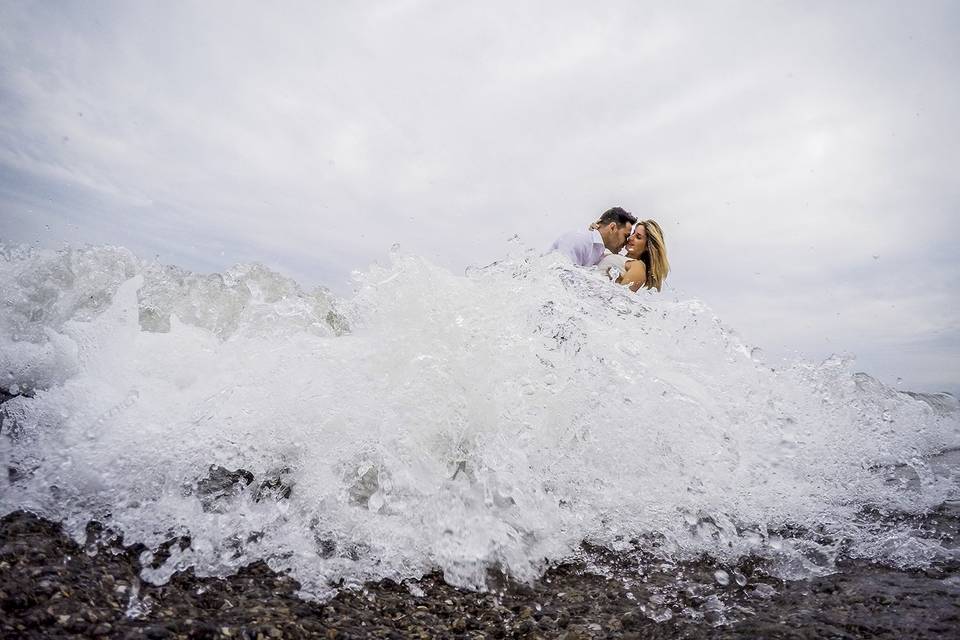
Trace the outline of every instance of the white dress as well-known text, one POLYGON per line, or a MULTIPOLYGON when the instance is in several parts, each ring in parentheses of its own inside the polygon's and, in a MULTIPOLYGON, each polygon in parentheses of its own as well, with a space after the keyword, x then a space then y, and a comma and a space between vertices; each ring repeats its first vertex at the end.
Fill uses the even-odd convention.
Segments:
POLYGON ((633 260, 626 256, 618 254, 606 254, 600 261, 596 267, 599 271, 607 276, 614 281, 626 271, 626 263, 633 260))

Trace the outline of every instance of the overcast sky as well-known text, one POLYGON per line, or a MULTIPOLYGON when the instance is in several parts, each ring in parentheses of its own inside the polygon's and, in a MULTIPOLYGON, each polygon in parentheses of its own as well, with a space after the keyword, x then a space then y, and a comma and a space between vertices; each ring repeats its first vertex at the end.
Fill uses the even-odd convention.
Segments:
POLYGON ((960 178, 960 2, 482 2, 21 2, 5 0, 0 9, 0 238, 55 247, 65 242, 125 245, 145 257, 208 271, 254 259, 311 284, 349 292, 349 273, 385 256, 393 243, 456 271, 503 257, 512 234, 531 247, 546 247, 556 234, 584 226, 615 203, 663 225, 673 267, 668 294, 702 298, 749 343, 763 347, 771 360, 801 354, 814 361, 840 350, 858 355, 858 367, 902 388, 960 391, 960 178))

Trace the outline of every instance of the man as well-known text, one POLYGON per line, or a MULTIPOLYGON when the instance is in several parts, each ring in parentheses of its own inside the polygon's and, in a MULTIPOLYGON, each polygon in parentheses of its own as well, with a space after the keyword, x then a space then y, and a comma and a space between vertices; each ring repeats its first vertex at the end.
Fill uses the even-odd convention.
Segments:
POLYGON ((569 232, 561 236, 551 245, 548 252, 557 251, 569 257, 572 262, 580 266, 592 267, 599 263, 606 249, 614 253, 619 253, 626 243, 637 220, 634 216, 620 207, 614 207, 603 213, 597 222, 587 230, 569 232))

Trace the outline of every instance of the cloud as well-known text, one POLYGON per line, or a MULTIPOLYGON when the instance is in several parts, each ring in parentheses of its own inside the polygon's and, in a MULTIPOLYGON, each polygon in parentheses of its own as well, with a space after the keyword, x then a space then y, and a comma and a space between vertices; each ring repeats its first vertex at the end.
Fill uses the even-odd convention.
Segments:
POLYGON ((372 3, 288 3, 281 8, 255 3, 5 3, 0 16, 0 207, 13 240, 109 242, 177 259, 183 266, 211 269, 254 259, 343 292, 350 271, 381 257, 394 242, 452 269, 494 261, 515 232, 530 246, 545 247, 562 229, 579 228, 614 202, 664 223, 675 270, 667 284, 708 301, 749 340, 783 356, 799 349, 813 358, 851 349, 889 378, 906 371, 918 385, 956 384, 957 369, 929 363, 960 355, 956 336, 958 266, 948 239, 957 236, 960 187, 953 174, 960 163, 960 92, 953 77, 960 61, 960 9, 952 2, 929 2, 910 8, 897 3, 715 4, 605 3, 603 10, 574 3, 458 5, 408 1, 372 3))

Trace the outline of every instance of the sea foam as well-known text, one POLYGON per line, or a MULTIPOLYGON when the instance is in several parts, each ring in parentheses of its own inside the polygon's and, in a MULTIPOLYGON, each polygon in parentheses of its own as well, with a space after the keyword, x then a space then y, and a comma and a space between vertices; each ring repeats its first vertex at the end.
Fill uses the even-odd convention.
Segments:
POLYGON ((535 578, 551 563, 575 556, 584 542, 623 552, 639 548, 669 563, 706 555, 726 564, 755 555, 780 577, 797 578, 831 571, 840 553, 910 567, 957 557, 956 550, 897 526, 877 527, 870 513, 922 513, 958 496, 957 473, 931 467, 930 456, 960 446, 960 421, 955 398, 902 394, 853 369, 849 358, 773 367, 722 324, 703 302, 628 291, 552 256, 520 255, 460 277, 415 256, 397 254, 357 275, 354 295, 339 299, 323 289, 311 291, 260 265, 242 265, 212 276, 140 260, 125 249, 106 247, 44 251, 4 246, 0 263, 0 388, 19 395, 2 404, 0 512, 27 509, 62 522, 80 540, 89 519, 149 548, 143 578, 160 583, 187 566, 202 574, 225 574, 257 559, 294 574, 307 596, 327 598, 339 587, 386 576, 402 582, 439 568, 451 584, 482 589, 491 568, 523 581, 535 578))

